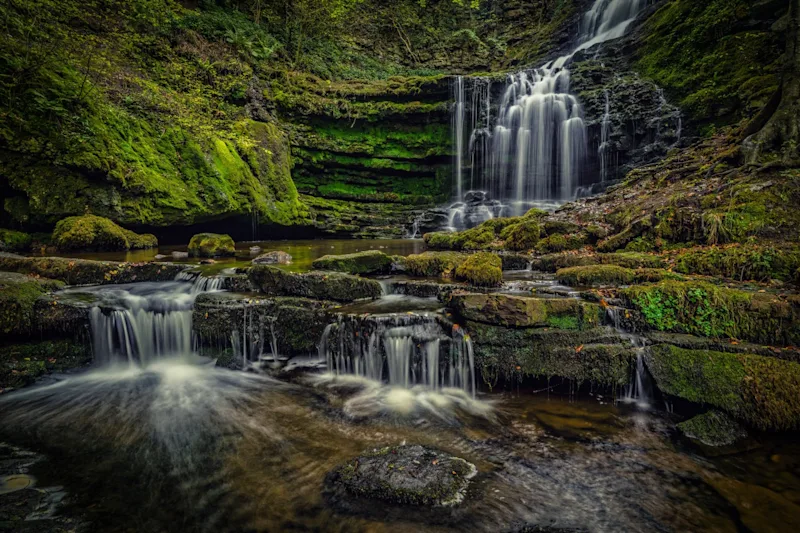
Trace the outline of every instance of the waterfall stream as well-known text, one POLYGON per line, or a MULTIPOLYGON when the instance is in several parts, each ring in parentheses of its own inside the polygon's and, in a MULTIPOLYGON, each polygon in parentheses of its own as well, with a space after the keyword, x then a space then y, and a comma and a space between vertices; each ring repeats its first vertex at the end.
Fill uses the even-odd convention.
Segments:
MULTIPOLYGON (((464 164, 470 164, 470 189, 483 189, 490 197, 511 204, 511 212, 518 215, 541 202, 561 202, 573 199, 580 183, 587 154, 587 131, 582 107, 575 96, 570 93, 570 72, 567 66, 577 52, 622 36, 636 17, 648 4, 648 0, 597 0, 583 18, 580 41, 572 52, 536 69, 510 74, 500 100, 494 104, 497 109, 496 116, 491 116, 493 106, 489 81, 481 78, 470 78, 468 85, 463 77, 458 77, 454 85, 454 113, 453 146, 456 153, 455 188, 457 202, 461 200, 465 184, 464 164), (472 131, 466 132, 467 100, 470 96, 473 101, 471 114, 472 131)), ((610 110, 607 104, 603 128, 606 137, 600 147, 601 179, 605 179, 607 142, 610 110)))

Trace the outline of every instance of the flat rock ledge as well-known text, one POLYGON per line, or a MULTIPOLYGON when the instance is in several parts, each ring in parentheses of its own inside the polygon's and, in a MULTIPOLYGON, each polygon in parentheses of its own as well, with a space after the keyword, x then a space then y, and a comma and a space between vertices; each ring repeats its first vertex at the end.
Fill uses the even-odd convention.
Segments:
POLYGON ((330 473, 327 479, 328 484, 344 490, 354 496, 376 499, 395 504, 427 507, 438 506, 451 506, 459 504, 463 499, 470 481, 477 473, 476 467, 471 463, 442 451, 420 445, 402 445, 371 450, 343 464, 330 473))

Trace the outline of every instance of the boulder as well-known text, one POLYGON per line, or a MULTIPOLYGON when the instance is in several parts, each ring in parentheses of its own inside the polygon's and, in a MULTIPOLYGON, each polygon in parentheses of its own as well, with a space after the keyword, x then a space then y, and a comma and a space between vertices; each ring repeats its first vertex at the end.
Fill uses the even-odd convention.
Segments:
POLYGON ((375 499, 394 504, 421 506, 451 506, 461 502, 471 479, 478 472, 474 465, 462 459, 439 450, 419 445, 402 445, 371 450, 339 466, 326 479, 327 484, 341 487, 353 496, 375 499))
POLYGON ((286 272, 276 267, 265 265, 253 266, 249 271, 248 276, 253 287, 265 294, 279 296, 296 296, 316 299, 349 302, 360 299, 380 297, 383 293, 381 285, 377 281, 340 273, 328 273, 314 272, 302 274, 286 272))
POLYGON ((253 259, 252 262, 254 265, 291 264, 292 260, 292 256, 286 252, 280 251, 274 251, 265 253, 253 259))
POLYGON ((689 439, 705 446, 714 447, 730 446, 747 437, 748 433, 738 422, 723 412, 716 410, 712 410, 676 425, 680 432, 689 439))
POLYGON ((189 255, 196 257, 206 257, 233 256, 235 253, 235 242, 228 234, 200 233, 193 236, 190 241, 188 248, 189 255))
POLYGON ((109 219, 93 215, 72 216, 61 220, 56 225, 52 235, 52 243, 61 251, 110 251, 153 248, 159 246, 156 237, 150 234, 139 234, 121 227, 109 219))
POLYGON ((462 280, 479 287, 497 287, 502 285, 503 276, 502 271, 502 262, 499 256, 495 254, 486 252, 478 252, 470 256, 456 268, 456 279, 462 280))
POLYGON ((171 254, 172 258, 176 260, 188 259, 190 253, 186 252, 178 251, 173 251, 171 254))
POLYGON ((370 250, 350 254, 338 255, 327 255, 313 261, 312 268, 316 270, 334 271, 352 274, 369 274, 384 273, 390 271, 393 263, 392 258, 384 253, 377 250, 370 250))
POLYGON ((450 296, 450 306, 460 315, 469 320, 507 327, 554 327, 578 330, 591 328, 600 325, 604 313, 599 305, 570 298, 538 298, 499 294, 483 294, 456 292, 450 296))

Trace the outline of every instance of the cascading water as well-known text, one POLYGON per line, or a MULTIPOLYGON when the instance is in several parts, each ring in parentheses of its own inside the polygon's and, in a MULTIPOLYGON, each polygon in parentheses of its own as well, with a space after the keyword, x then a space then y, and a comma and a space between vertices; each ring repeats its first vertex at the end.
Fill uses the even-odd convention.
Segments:
MULTIPOLYGON (((484 90, 485 84, 480 78, 471 81, 473 100, 482 99, 482 103, 473 105, 473 128, 468 146, 469 157, 464 151, 467 94, 470 88, 460 76, 455 83, 454 148, 456 153, 455 190, 459 201, 464 185, 464 163, 470 161, 470 187, 485 190, 491 198, 512 204, 512 213, 519 214, 542 202, 561 202, 573 199, 579 186, 587 153, 587 131, 582 108, 576 97, 570 94, 570 71, 566 66, 577 52, 624 35, 631 23, 647 4, 649 0, 597 0, 584 16, 580 41, 574 51, 539 68, 510 75, 505 89, 497 106, 497 115, 491 128, 491 91, 484 90)), ((601 160, 606 152, 606 146, 601 148, 601 160)))
POLYGON ((453 338, 448 337, 434 316, 425 314, 383 315, 341 318, 326 328, 319 346, 320 357, 326 359, 329 371, 337 375, 354 375, 404 388, 421 385, 434 390, 445 388, 461 389, 474 397, 476 390, 476 383, 472 345, 469 337, 456 328, 453 333, 453 338))
POLYGON ((197 295, 206 292, 221 290, 221 280, 183 273, 173 282, 147 282, 73 289, 64 292, 90 294, 95 300, 89 312, 93 347, 96 362, 100 365, 124 363, 145 365, 157 359, 172 356, 192 354, 194 350, 194 340, 192 332, 192 308, 197 295))

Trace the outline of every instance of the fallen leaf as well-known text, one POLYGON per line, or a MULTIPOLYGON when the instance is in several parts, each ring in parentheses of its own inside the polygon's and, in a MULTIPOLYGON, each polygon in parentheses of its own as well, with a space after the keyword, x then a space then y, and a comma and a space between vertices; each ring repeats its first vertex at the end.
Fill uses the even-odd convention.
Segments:
POLYGON ((575 351, 576 353, 580 353, 583 350, 584 346, 585 345, 581 345, 577 347, 576 346, 575 351))

